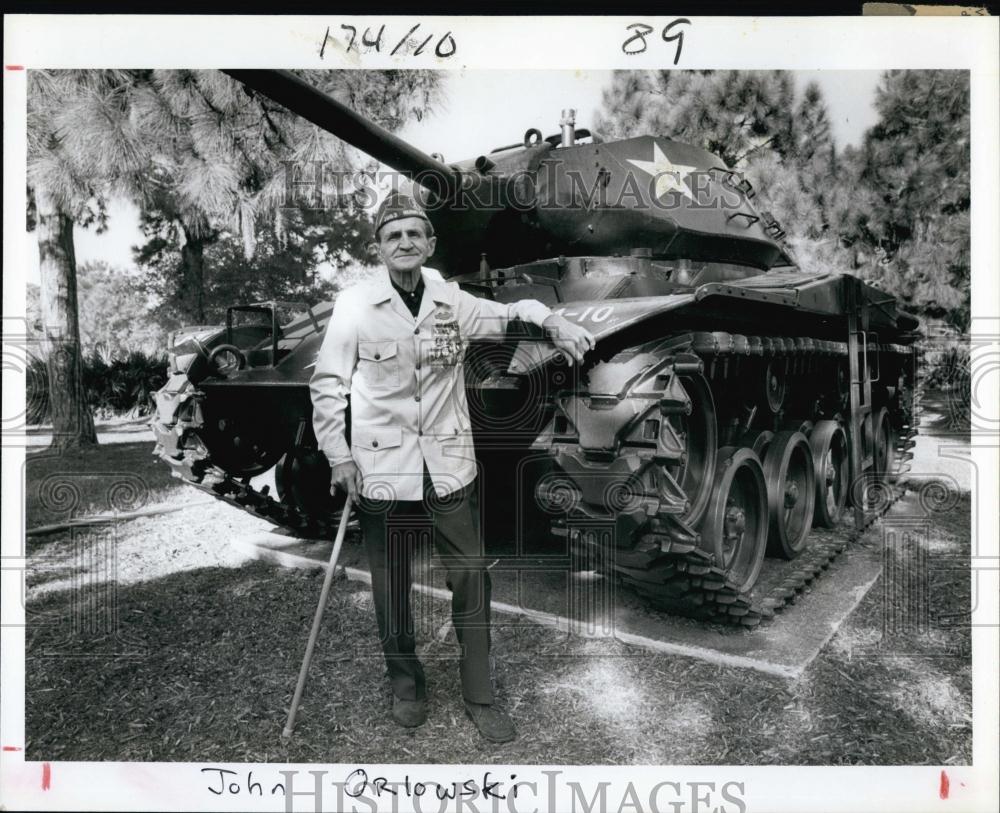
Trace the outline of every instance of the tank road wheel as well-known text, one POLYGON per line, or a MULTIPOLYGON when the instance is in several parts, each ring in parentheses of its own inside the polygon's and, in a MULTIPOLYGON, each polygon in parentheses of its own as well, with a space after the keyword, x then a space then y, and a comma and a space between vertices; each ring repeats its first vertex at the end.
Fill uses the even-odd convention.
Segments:
POLYGON ((758 432, 751 431, 746 433, 741 440, 740 445, 748 447, 757 455, 759 459, 763 460, 768 446, 774 437, 774 433, 768 430, 763 430, 758 432))
POLYGON ((793 559, 804 550, 812 525, 815 497, 815 478, 814 463, 808 441, 801 432, 783 431, 776 434, 768 448, 762 464, 767 487, 769 518, 768 553, 788 559, 793 559))
POLYGON ((236 416, 218 417, 205 409, 204 426, 198 430, 198 435, 210 453, 212 462, 233 477, 254 477, 267 471, 275 465, 284 453, 288 440, 277 433, 273 433, 261 428, 261 422, 245 414, 236 416))
POLYGON ((786 430, 800 433, 807 438, 810 436, 813 429, 813 422, 808 420, 791 419, 784 422, 783 428, 786 430))
POLYGON ((700 529, 702 547, 714 555, 715 565, 727 572, 727 578, 736 584, 740 591, 750 590, 759 575, 766 547, 768 527, 767 495, 763 471, 756 455, 748 448, 725 447, 719 450, 711 498, 706 515, 700 529))
POLYGON ((895 438, 890 416, 887 408, 883 407, 878 412, 874 420, 873 473, 876 480, 883 483, 891 480, 894 472, 895 457, 894 452, 895 438))
POLYGON ((716 416, 711 392, 705 379, 700 376, 682 377, 681 381, 691 402, 691 414, 672 414, 663 416, 661 423, 661 442, 664 446, 684 449, 680 460, 650 467, 654 492, 668 496, 683 492, 689 506, 680 519, 692 527, 700 521, 709 502, 716 463, 717 433, 716 416))
POLYGON ((768 361, 764 368, 763 393, 763 401, 772 413, 777 414, 781 409, 784 403, 787 389, 787 382, 785 373, 784 360, 775 358, 768 361))
POLYGON ((840 363, 836 363, 835 376, 836 387, 834 401, 837 410, 842 411, 847 409, 849 401, 850 390, 849 383, 849 373, 846 363, 840 363))
POLYGON ((817 423, 810 437, 810 444, 814 465, 816 488, 816 496, 814 514, 814 524, 821 527, 831 528, 836 526, 846 506, 849 476, 849 463, 846 433, 836 421, 826 420, 817 423))

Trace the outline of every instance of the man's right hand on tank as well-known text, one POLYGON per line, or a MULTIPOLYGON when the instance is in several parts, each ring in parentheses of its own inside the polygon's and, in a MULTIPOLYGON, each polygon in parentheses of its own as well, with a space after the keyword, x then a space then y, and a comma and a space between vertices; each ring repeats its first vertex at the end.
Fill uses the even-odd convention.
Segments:
POLYGON ((331 494, 335 495, 338 489, 346 492, 352 501, 356 501, 362 487, 362 476, 356 464, 351 460, 332 467, 331 474, 331 494))
POLYGON ((572 367, 574 361, 582 364, 585 354, 594 348, 596 340, 592 333, 582 326, 570 321, 558 314, 552 313, 545 320, 542 326, 551 342, 564 353, 565 358, 572 367))

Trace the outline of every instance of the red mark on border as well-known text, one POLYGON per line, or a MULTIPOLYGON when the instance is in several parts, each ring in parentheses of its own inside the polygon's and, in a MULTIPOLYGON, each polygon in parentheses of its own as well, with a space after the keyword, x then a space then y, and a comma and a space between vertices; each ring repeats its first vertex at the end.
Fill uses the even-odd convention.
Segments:
POLYGON ((939 795, 942 800, 947 799, 949 795, 950 783, 947 773, 941 769, 940 778, 939 795))
POLYGON ((42 776, 41 787, 43 791, 47 791, 50 789, 51 781, 51 765, 46 761, 42 766, 42 776))
POLYGON ((6 745, 2 747, 2 751, 9 752, 14 752, 22 750, 20 747, 6 745))
POLYGON ((20 71, 24 70, 24 65, 6 65, 6 70, 11 71, 20 71))

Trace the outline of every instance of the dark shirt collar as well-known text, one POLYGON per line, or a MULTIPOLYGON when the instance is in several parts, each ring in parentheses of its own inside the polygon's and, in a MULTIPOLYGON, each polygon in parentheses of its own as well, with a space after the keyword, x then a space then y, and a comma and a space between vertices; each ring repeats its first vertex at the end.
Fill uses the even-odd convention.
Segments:
POLYGON ((422 275, 418 276, 417 284, 412 293, 398 286, 390 274, 389 278, 393 287, 399 295, 401 299, 415 318, 419 310, 425 286, 423 280, 422 275))

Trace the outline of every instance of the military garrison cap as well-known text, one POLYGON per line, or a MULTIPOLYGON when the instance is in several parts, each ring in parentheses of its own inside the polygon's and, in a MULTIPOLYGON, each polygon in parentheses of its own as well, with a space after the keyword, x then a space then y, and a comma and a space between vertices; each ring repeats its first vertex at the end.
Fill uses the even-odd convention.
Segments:
POLYGON ((375 224, 375 230, 376 236, 384 224, 392 221, 410 217, 420 218, 430 225, 430 221, 423 209, 419 207, 411 197, 400 193, 391 193, 380 206, 376 215, 375 224))

